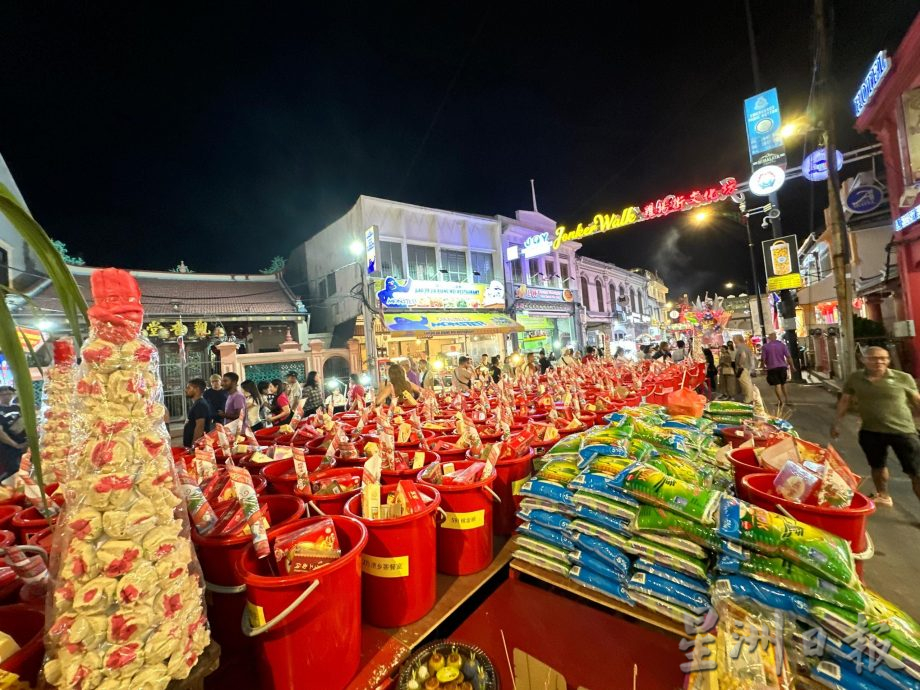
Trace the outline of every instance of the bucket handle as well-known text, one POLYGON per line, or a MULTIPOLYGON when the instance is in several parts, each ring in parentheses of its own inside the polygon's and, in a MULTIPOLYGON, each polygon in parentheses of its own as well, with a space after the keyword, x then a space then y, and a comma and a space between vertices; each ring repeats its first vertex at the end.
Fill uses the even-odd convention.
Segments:
MULTIPOLYGON (((22 552, 35 554, 41 557, 45 563, 47 568, 49 561, 49 555, 45 549, 36 545, 16 545, 16 548, 22 552)), ((0 551, 4 551, 2 548, 0 551)))
POLYGON ((437 510, 440 516, 441 520, 442 523, 447 521, 448 519, 448 515, 446 511, 442 508, 438 506, 437 510))
POLYGON ((204 580, 204 586, 206 591, 222 594, 236 594, 245 592, 247 588, 245 584, 234 586, 222 586, 204 580))
POLYGON ((325 516, 326 514, 316 505, 314 501, 310 500, 308 504, 318 515, 325 516))
POLYGON ((492 495, 492 496, 497 503, 502 503, 501 497, 489 487, 487 486, 483 486, 485 487, 482 487, 485 491, 492 495))
POLYGON ((241 628, 242 632, 246 637, 253 638, 270 630, 292 613, 320 584, 320 580, 314 580, 289 606, 271 620, 264 625, 254 628, 251 625, 246 609, 244 609, 241 620, 241 628))
POLYGON ((875 546, 873 541, 869 532, 865 533, 867 544, 866 548, 863 552, 853 555, 854 559, 862 561, 871 559, 875 553, 875 546))

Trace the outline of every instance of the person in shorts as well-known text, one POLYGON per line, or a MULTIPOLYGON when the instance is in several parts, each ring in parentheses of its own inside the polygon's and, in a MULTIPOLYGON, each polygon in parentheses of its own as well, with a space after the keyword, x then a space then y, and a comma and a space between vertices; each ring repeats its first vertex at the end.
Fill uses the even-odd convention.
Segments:
POLYGON ((788 349, 785 343, 777 338, 777 334, 773 332, 768 335, 767 341, 763 346, 761 354, 762 362, 767 374, 767 384, 773 387, 779 405, 788 405, 788 395, 786 389, 786 385, 788 378, 788 368, 794 366, 788 349))
POLYGON ((876 493, 870 496, 878 505, 893 506, 893 501, 888 492, 889 473, 887 467, 887 456, 889 447, 893 450, 904 471, 911 479, 914 493, 920 499, 920 443, 912 412, 920 410, 920 396, 915 380, 909 373, 889 369, 890 355, 883 347, 869 347, 864 358, 867 367, 850 375, 845 383, 842 395, 837 405, 836 417, 831 429, 831 438, 839 437, 839 424, 854 398, 858 401, 862 423, 859 433, 859 442, 870 466, 876 493))

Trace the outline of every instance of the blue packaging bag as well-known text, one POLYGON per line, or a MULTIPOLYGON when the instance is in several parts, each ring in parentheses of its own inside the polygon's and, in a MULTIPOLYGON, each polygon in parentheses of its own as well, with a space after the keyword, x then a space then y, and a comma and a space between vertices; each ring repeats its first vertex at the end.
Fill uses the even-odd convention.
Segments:
POLYGON ((520 494, 524 496, 530 496, 537 498, 552 500, 567 506, 573 507, 572 497, 573 492, 561 485, 556 483, 543 480, 531 479, 523 484, 520 490, 520 494))
POLYGON ((739 575, 729 575, 718 578, 714 584, 714 592, 720 595, 728 597, 734 600, 751 600, 767 607, 777 609, 791 613, 802 619, 810 619, 808 600, 802 596, 768 583, 759 582, 739 575))
POLYGON ((602 576, 589 569, 577 565, 572 567, 569 574, 569 578, 588 588, 609 596, 629 605, 633 605, 626 588, 622 583, 602 576))
POLYGON ((697 579, 676 570, 640 557, 634 564, 634 569, 653 574, 659 578, 672 582, 689 590, 695 591, 704 594, 708 594, 710 589, 709 583, 703 580, 697 579))
POLYGON ((624 583, 628 577, 628 573, 613 568, 604 560, 594 555, 591 551, 585 550, 576 550, 568 553, 568 559, 571 563, 593 571, 598 574, 608 579, 624 583))
POLYGON ((594 536, 575 531, 572 536, 573 540, 582 551, 589 551, 596 557, 602 560, 611 568, 621 573, 625 577, 629 574, 630 566, 630 558, 621 550, 594 536))
POLYGON ((649 573, 639 571, 633 574, 626 586, 630 591, 634 590, 676 605, 698 614, 708 611, 711 606, 711 602, 709 596, 696 591, 685 588, 677 584, 649 573))
POLYGON ((547 542, 553 545, 569 550, 574 550, 574 543, 566 533, 547 528, 534 523, 523 523, 517 530, 519 534, 527 535, 547 542))
POLYGON ((632 534, 629 528, 630 520, 616 517, 600 511, 581 505, 576 505, 575 513, 577 518, 581 518, 610 529, 628 538, 632 534))
POLYGON ((561 514, 540 509, 535 509, 521 508, 516 514, 522 521, 534 523, 555 530, 566 530, 570 528, 572 520, 561 514))

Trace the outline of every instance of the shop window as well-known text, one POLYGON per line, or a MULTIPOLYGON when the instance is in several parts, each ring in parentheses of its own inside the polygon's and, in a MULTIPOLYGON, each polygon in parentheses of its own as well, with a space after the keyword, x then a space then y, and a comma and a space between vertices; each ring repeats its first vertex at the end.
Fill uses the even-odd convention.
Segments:
POLYGON ((636 292, 634 288, 630 288, 630 298, 631 310, 634 314, 638 311, 637 306, 637 297, 636 292))
POLYGON ((559 287, 559 277, 557 273, 555 261, 549 259, 545 259, 545 274, 547 278, 547 285, 553 287, 559 287))
POLYGON ((559 266, 559 270, 561 285, 562 287, 566 287, 570 277, 569 270, 569 266, 567 262, 560 260, 559 266))
POLYGON ((468 280, 466 253, 462 251, 450 250, 441 249, 441 274, 444 280, 452 282, 467 282, 468 280))
POLYGON ((379 244, 379 257, 381 273, 385 277, 391 276, 397 279, 402 279, 406 276, 403 269, 402 248, 401 244, 393 242, 381 241, 379 244))
POLYGON ((325 292, 327 297, 332 296, 336 293, 336 281, 335 272, 327 274, 326 281, 326 285, 325 292))
POLYGON ((540 285, 540 278, 539 261, 534 258, 528 260, 528 283, 531 285, 540 285))
POLYGON ((920 86, 905 92, 902 97, 903 121, 904 125, 903 130, 907 155, 904 164, 905 184, 911 184, 920 179, 920 86))
POLYGON ((588 284, 587 279, 583 276, 580 281, 581 300, 585 307, 589 309, 589 301, 588 284))
POLYGON ((409 244, 407 246, 408 274, 412 279, 419 280, 433 281, 438 279, 438 272, 435 248, 409 244))
POLYGON ((615 284, 611 283, 609 287, 609 296, 611 308, 611 311, 614 312, 618 310, 617 298, 616 293, 616 288, 615 284))
POLYGON ((517 284, 523 284, 524 282, 522 263, 521 259, 517 259, 510 262, 511 266, 512 279, 512 283, 517 284))
POLYGON ((473 273, 473 282, 487 285, 493 281, 493 258, 491 253, 475 252, 471 251, 470 256, 473 273))
POLYGON ((829 252, 819 252, 818 273, 818 280, 819 280, 831 274, 832 270, 831 257, 829 252))
POLYGON ((598 311, 605 311, 604 297, 604 293, 602 284, 600 279, 596 279, 595 284, 596 295, 597 305, 598 311))

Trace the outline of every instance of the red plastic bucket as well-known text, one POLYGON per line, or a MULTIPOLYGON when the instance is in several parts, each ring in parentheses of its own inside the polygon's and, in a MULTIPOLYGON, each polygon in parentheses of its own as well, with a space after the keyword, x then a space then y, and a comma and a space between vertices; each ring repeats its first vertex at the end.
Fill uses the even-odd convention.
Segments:
MULTIPOLYGON (((398 481, 406 479, 415 479, 420 470, 411 468, 404 470, 387 470, 385 469, 381 471, 381 483, 384 485, 396 484, 398 481)), ((411 462, 415 452, 423 452, 425 456, 423 467, 426 467, 434 462, 440 461, 440 457, 436 452, 419 450, 417 451, 403 451, 409 453, 411 462)))
MULTIPOLYGON (((434 450, 440 457, 441 461, 445 462, 449 462, 457 460, 464 460, 468 449, 466 448, 458 448, 454 449, 434 450)), ((450 435, 437 436, 429 440, 429 446, 434 448, 437 442, 441 442, 455 444, 460 437, 457 435, 450 434, 450 435)))
MULTIPOLYGON (((247 607, 242 622, 243 634, 256 640, 258 646, 259 676, 264 690, 281 689, 304 690, 345 688, 358 669, 361 658, 361 555, 368 541, 367 529, 360 521, 342 516, 332 516, 342 553, 340 558, 309 573, 280 576, 269 575, 267 559, 257 559, 253 548, 248 548, 236 564, 236 575, 246 586, 247 607)), ((311 518, 270 530, 267 535, 272 542, 278 536, 323 518, 311 518)))
POLYGON ((745 487, 742 480, 747 476, 753 474, 768 474, 775 475, 776 471, 760 465, 757 459, 753 448, 738 448, 727 453, 733 468, 737 496, 745 500, 748 500, 745 487))
POLYGON ((41 666, 44 654, 43 636, 44 624, 44 610, 21 604, 14 604, 0 607, 0 630, 11 636, 21 648, 0 665, 0 669, 17 675, 23 680, 34 686, 41 666))
MULTIPOLYGON (((246 642, 240 631, 240 617, 245 606, 244 586, 235 569, 236 564, 252 542, 252 535, 219 536, 211 537, 199 535, 193 528, 191 534, 204 575, 210 625, 215 638, 224 647, 239 649, 246 642)), ((260 496, 260 504, 267 506, 271 526, 276 527, 296 521, 303 515, 305 508, 304 503, 299 497, 283 495, 260 496)))
POLYGON ((29 539, 28 544, 31 545, 41 547, 44 551, 50 555, 52 549, 54 527, 46 527, 45 529, 32 535, 29 539))
POLYGON ((526 454, 518 458, 499 460, 496 466, 496 479, 493 488, 502 502, 494 508, 493 523, 493 530, 495 535, 511 535, 514 531, 518 522, 516 515, 521 499, 519 494, 521 486, 533 475, 533 460, 536 455, 532 447, 526 454))
POLYGON ((36 507, 32 506, 17 513, 12 517, 11 524, 12 529, 17 535, 17 543, 24 545, 28 543, 30 537, 35 534, 47 528, 56 522, 57 517, 53 516, 50 520, 44 517, 36 507))
POLYGON ((721 430, 721 434, 723 438, 732 448, 736 448, 749 441, 753 438, 753 434, 748 430, 743 427, 734 426, 736 427, 727 427, 721 430))
POLYGON ((846 539, 851 545, 853 552, 857 554, 864 552, 868 546, 865 527, 868 517, 875 512, 875 504, 860 492, 855 494, 850 508, 828 508, 812 505, 797 503, 776 495, 773 486, 776 474, 750 474, 745 476, 742 482, 749 501, 755 505, 775 513, 782 512, 777 509, 778 504, 797 520, 821 529, 846 539))
POLYGON ((14 504, 10 504, 8 505, 0 505, 0 530, 4 530, 9 529, 16 514, 22 511, 21 506, 14 504))
MULTIPOLYGON (((308 511, 326 515, 344 515, 344 506, 349 499, 360 491, 360 482, 359 487, 345 493, 325 495, 315 495, 310 491, 299 491, 295 490, 295 494, 304 500, 308 507, 308 511)), ((317 480, 341 477, 352 477, 360 480, 363 471, 362 467, 345 467, 343 468, 335 468, 318 472, 312 476, 311 480, 317 480)))
MULTIPOLYGON (((422 479, 419 472, 419 482, 425 486, 434 486, 441 494, 441 507, 444 512, 437 528, 437 571, 450 575, 465 575, 478 572, 487 567, 493 558, 493 504, 497 499, 491 488, 496 479, 495 474, 484 480, 465 485, 433 485, 422 479)), ((472 461, 455 462, 455 469, 460 470, 470 466, 472 461)))
MULTIPOLYGON (((294 469, 294 460, 290 458, 271 463, 262 468, 260 474, 268 482, 271 492, 279 494, 294 495, 297 479, 294 469)), ((324 455, 305 455, 305 461, 309 472, 315 472, 326 459, 324 455)), ((332 460, 330 468, 334 466, 336 461, 332 460)))
MULTIPOLYGON (((359 519, 367 527, 368 542, 362 557, 363 584, 362 589, 364 620, 371 625, 386 628, 403 626, 421 618, 433 608, 436 597, 436 558, 437 548, 435 511, 440 503, 440 493, 430 486, 420 485, 418 490, 431 500, 423 511, 399 518, 380 520, 367 520, 361 516, 361 496, 353 496, 345 505, 345 515, 359 519)), ((390 485, 381 488, 381 501, 397 487, 390 485)))

